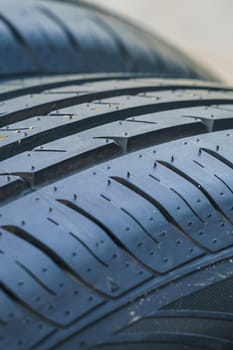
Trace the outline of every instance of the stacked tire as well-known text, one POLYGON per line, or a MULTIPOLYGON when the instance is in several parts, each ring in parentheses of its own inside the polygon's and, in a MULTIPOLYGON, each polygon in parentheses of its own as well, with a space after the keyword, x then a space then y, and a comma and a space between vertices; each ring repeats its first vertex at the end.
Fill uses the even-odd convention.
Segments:
POLYGON ((161 40, 114 16, 84 3, 70 4, 42 1, 19 2, 1 2, 0 30, 3 44, 0 48, 0 74, 2 79, 0 97, 0 198, 1 202, 0 215, 0 349, 47 350, 72 350, 76 349, 107 350, 169 350, 232 349, 233 310, 232 306, 233 286, 233 175, 233 89, 219 83, 208 73, 161 40), (25 14, 31 14, 28 22, 23 21, 25 14))

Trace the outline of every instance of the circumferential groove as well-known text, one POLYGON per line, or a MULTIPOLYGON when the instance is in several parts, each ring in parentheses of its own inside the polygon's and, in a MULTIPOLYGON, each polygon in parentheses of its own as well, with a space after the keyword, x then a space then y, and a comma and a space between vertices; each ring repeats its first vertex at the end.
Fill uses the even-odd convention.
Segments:
MULTIPOLYGON (((113 80, 128 80, 132 78, 138 79, 142 78, 153 79, 157 77, 157 75, 148 73, 147 74, 137 73, 114 73, 106 75, 100 73, 96 75, 90 73, 89 77, 84 78, 76 77, 78 78, 69 79, 69 75, 67 80, 61 80, 56 82, 50 81, 44 82, 43 80, 39 81, 39 85, 25 86, 17 89, 4 92, 0 94, 0 101, 3 101, 12 98, 18 97, 29 94, 34 94, 53 89, 64 87, 71 85, 81 85, 89 83, 93 83, 97 82, 113 80)), ((216 87, 212 87, 213 90, 220 90, 216 87)), ((225 88, 225 91, 231 91, 231 89, 225 88)), ((206 89, 203 86, 199 89, 206 89)), ((192 87, 195 89, 198 87, 192 87)), ((43 79, 46 81, 46 78, 43 79)))
MULTIPOLYGON (((138 74, 128 73, 123 74, 108 74, 108 76, 101 74, 93 75, 95 74, 90 74, 89 77, 63 80, 55 82, 51 81, 45 82, 41 81, 41 84, 37 85, 28 86, 14 90, 7 91, 0 94, 0 101, 3 101, 9 99, 18 97, 29 94, 42 93, 43 91, 60 88, 61 87, 65 87, 71 85, 80 85, 88 83, 93 83, 101 81, 118 80, 128 80, 131 78, 139 78, 144 74, 136 73, 138 74)), ((146 75, 149 79, 156 76, 152 74, 150 75, 146 75)), ((215 91, 220 89, 212 87, 215 91)))
MULTIPOLYGON (((74 96, 53 101, 19 110, 19 111, 6 114, 1 117, 1 127, 11 123, 13 123, 27 119, 31 117, 51 113, 52 111, 81 104, 103 99, 131 94, 132 95, 142 92, 159 91, 169 90, 172 88, 168 86, 161 86, 157 87, 151 86, 141 86, 143 87, 122 88, 114 90, 95 92, 89 94, 78 96, 74 96)), ((233 99, 215 98, 211 99, 184 100, 159 102, 144 106, 140 106, 128 108, 114 112, 111 112, 120 115, 124 114, 126 118, 132 117, 159 111, 184 108, 188 107, 203 106, 208 106, 214 104, 233 104, 233 99)))
MULTIPOLYGON (((64 153, 68 151, 61 149, 34 149, 46 143, 53 142, 66 137, 83 132, 88 130, 93 131, 94 136, 95 132, 94 128, 109 124, 120 120, 124 120, 128 117, 119 111, 117 112, 113 112, 91 117, 87 124, 86 120, 81 120, 66 124, 65 125, 55 126, 51 129, 47 130, 46 133, 43 131, 33 135, 20 139, 20 147, 17 141, 0 148, 0 160, 4 160, 21 153, 27 151, 40 152, 49 152, 64 153)), ((172 127, 171 130, 159 130, 159 134, 160 138, 156 141, 158 132, 156 129, 150 137, 145 137, 141 139, 140 135, 134 137, 133 149, 129 149, 128 144, 131 138, 105 136, 103 137, 92 137, 95 139, 111 139, 116 143, 124 154, 129 153, 138 149, 148 147, 152 145, 160 144, 178 139, 179 135, 176 127, 172 127), (165 139, 161 139, 161 135, 165 135, 165 139)), ((196 129, 190 126, 187 131, 185 126, 184 129, 184 136, 193 136, 197 133, 196 129)), ((199 130, 199 134, 204 132, 204 130, 199 130)), ((179 126, 179 133, 181 130, 179 126)))
POLYGON ((209 193, 199 184, 192 178, 186 174, 182 171, 178 169, 174 166, 165 161, 161 161, 159 160, 158 162, 165 167, 169 169, 182 177, 188 181, 193 185, 200 191, 203 193, 203 194, 209 201, 218 213, 226 220, 232 225, 233 224, 229 218, 228 218, 215 201, 209 193))
MULTIPOLYGON (((88 83, 95 83, 100 81, 119 80, 126 80, 133 79, 137 80, 146 78, 149 80, 153 79, 158 78, 158 75, 154 73, 116 73, 108 74, 107 76, 101 73, 96 74, 90 74, 89 77, 76 77, 70 78, 69 75, 67 80, 50 81, 46 81, 46 78, 40 80, 38 85, 24 86, 20 88, 16 88, 15 90, 5 91, 0 94, 0 101, 6 100, 12 98, 19 97, 23 95, 30 94, 40 93, 44 91, 54 89, 71 85, 80 85, 88 83)), ((183 83, 178 84, 174 83, 170 85, 168 81, 166 88, 169 89, 179 89, 206 90, 219 92, 224 91, 229 92, 233 91, 233 89, 229 87, 225 86, 221 86, 221 89, 217 86, 198 85, 197 83, 193 86, 182 84, 183 83)), ((156 87, 155 85, 154 89, 163 90, 165 87, 156 87)), ((230 110, 222 107, 220 107, 217 109, 230 110)))

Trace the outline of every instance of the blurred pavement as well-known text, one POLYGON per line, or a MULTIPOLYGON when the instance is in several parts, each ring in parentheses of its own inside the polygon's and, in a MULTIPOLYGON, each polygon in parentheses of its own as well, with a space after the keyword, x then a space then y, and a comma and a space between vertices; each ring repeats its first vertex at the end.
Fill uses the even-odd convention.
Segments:
POLYGON ((206 66, 217 74, 225 82, 233 84, 233 0, 90 0, 88 1, 100 5, 134 20, 135 22, 167 39, 188 54, 199 61, 202 65, 206 66))

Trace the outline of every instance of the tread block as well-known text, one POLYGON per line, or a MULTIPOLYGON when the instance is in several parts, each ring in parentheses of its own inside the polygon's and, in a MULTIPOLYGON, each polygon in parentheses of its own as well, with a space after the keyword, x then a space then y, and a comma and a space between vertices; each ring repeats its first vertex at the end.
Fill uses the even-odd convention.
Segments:
MULTIPOLYGON (((5 175, 1 175, 0 173, 0 200, 2 201, 13 195, 17 195, 17 194, 22 192, 28 188, 29 186, 23 179, 17 176, 5 175)), ((0 172, 3 173, 4 171, 0 169, 0 172)))
POLYGON ((0 238, 1 246, 1 252, 0 256, 1 262, 1 280, 5 287, 16 297, 18 301, 27 306, 37 314, 57 325, 63 326, 68 324, 79 318, 99 303, 101 299, 93 298, 92 293, 88 292, 84 287, 74 281, 61 269, 43 252, 31 244, 16 235, 20 233, 15 228, 6 226, 6 229, 1 228, 1 234, 0 238), (6 264, 8 267, 7 271, 5 268, 6 264))
POLYGON ((22 347, 25 349, 29 349, 34 346, 45 338, 53 334, 55 327, 41 319, 32 314, 31 312, 26 310, 22 307, 4 292, 5 291, 0 290, 0 310, 1 314, 0 321, 0 350, 9 349, 16 350, 22 347))
POLYGON ((199 244, 209 250, 213 251, 221 249, 231 243, 233 238, 231 234, 232 230, 232 225, 220 215, 216 211, 206 198, 198 191, 193 190, 183 195, 185 183, 181 177, 172 175, 173 180, 168 187, 164 179, 165 174, 170 170, 159 166, 155 161, 163 162, 162 159, 155 154, 154 161, 151 161, 147 169, 143 161, 143 168, 138 161, 137 167, 135 160, 131 163, 128 159, 124 166, 122 162, 120 167, 116 167, 108 174, 128 189, 134 191, 165 212, 168 220, 179 227, 183 233, 199 244), (192 202, 196 196, 197 200, 196 207, 203 199, 203 205, 208 208, 209 207, 210 211, 206 211, 205 218, 201 217, 192 207, 192 202), (219 227, 219 239, 211 233, 216 231, 216 227, 219 227), (179 191, 174 190, 180 181, 179 191), (130 178, 127 178, 127 171, 131 174, 130 178), (193 199, 193 192, 196 193, 193 199))
POLYGON ((107 135, 111 136, 129 138, 127 134, 128 130, 134 136, 144 135, 146 133, 153 132, 154 130, 167 129, 165 133, 169 133, 169 128, 173 128, 171 131, 179 136, 180 133, 187 133, 188 125, 193 126, 193 132, 200 133, 206 131, 206 127, 199 120, 195 120, 181 116, 186 110, 178 110, 171 112, 167 112, 165 117, 165 112, 153 113, 127 119, 123 116, 106 115, 102 114, 96 119, 95 105, 91 103, 91 107, 79 106, 80 112, 74 115, 70 114, 34 117, 0 128, 1 135, 0 142, 0 156, 1 160, 16 154, 36 147, 72 134, 76 134, 91 129, 94 137, 100 137, 107 138, 107 135), (114 120, 119 120, 117 124, 114 120), (81 117, 85 114, 85 118, 81 117), (177 131, 175 128, 177 126, 177 131))
POLYGON ((233 95, 231 91, 220 92, 210 90, 209 92, 200 90, 200 95, 196 95, 194 90, 181 90, 177 89, 164 91, 157 91, 151 95, 144 94, 143 96, 139 95, 135 96, 130 94, 130 89, 126 89, 120 90, 117 89, 94 92, 87 94, 83 92, 71 94, 50 94, 46 93, 42 94, 34 94, 17 97, 13 99, 4 101, 0 105, 0 125, 2 126, 35 116, 43 114, 47 114, 53 111, 57 111, 57 114, 76 114, 78 108, 74 106, 87 102, 93 102, 97 105, 95 110, 104 110, 103 107, 112 107, 113 104, 119 104, 114 106, 118 111, 123 108, 127 111, 128 108, 131 114, 127 117, 143 114, 145 110, 148 113, 165 109, 183 108, 191 106, 211 105, 217 103, 231 103, 233 99, 233 95))
MULTIPOLYGON (((171 161, 171 152, 167 158, 166 163, 176 171, 180 172, 187 178, 203 191, 215 205, 217 210, 221 212, 227 219, 233 222, 232 203, 232 192, 225 183, 218 179, 215 175, 215 171, 216 170, 212 169, 212 173, 209 173, 209 169, 206 169, 204 165, 201 163, 202 157, 202 151, 200 150, 201 144, 197 145, 200 147, 198 147, 189 142, 183 150, 182 158, 181 153, 176 155, 175 159, 171 161), (188 158, 184 167, 183 161, 183 157, 188 157, 188 158)), ((232 169, 228 166, 227 170, 229 174, 228 176, 231 176, 232 169)), ((213 158, 209 157, 208 163, 214 162, 213 158)))
MULTIPOLYGON (((89 220, 84 218, 73 210, 64 211, 63 206, 58 203, 55 205, 42 197, 31 195, 24 198, 25 213, 22 209, 21 199, 15 202, 15 213, 13 221, 5 208, 1 210, 2 218, 1 223, 4 228, 18 235, 22 236, 40 248, 64 269, 70 271, 70 274, 74 275, 74 279, 80 278, 91 291, 84 293, 87 300, 91 298, 88 304, 83 303, 83 308, 90 308, 94 307, 100 303, 102 299, 91 290, 95 289, 113 297, 122 293, 149 278, 151 274, 129 257, 127 253, 120 247, 106 234, 105 230, 89 220), (88 226, 96 232, 95 242, 90 243, 90 239, 84 236, 84 232, 89 232, 88 226), (121 264, 133 277, 131 281, 126 278, 118 268, 121 264), (35 204, 40 215, 37 216, 38 227, 34 227, 35 222, 33 215, 35 204), (104 256, 100 259, 98 251, 101 251, 109 246, 109 255, 104 256), (62 219, 69 215, 69 220, 66 224, 62 219), (42 222, 44 229, 40 230, 42 222), (21 205, 21 210, 16 207, 21 205), (59 234, 60 239, 56 240, 59 234)), ((78 307, 77 312, 78 312, 83 309, 78 307)), ((71 312, 70 316, 74 317, 71 312)), ((64 297, 68 297, 64 293, 64 297)))
MULTIPOLYGON (((28 93, 38 93, 43 92, 54 93, 58 88, 58 92, 63 92, 62 88, 65 87, 64 92, 70 91, 70 86, 72 86, 72 91, 79 92, 79 86, 85 84, 85 89, 95 87, 97 82, 103 84, 106 82, 111 81, 110 90, 114 83, 116 86, 118 81, 121 85, 121 82, 131 80, 134 89, 136 83, 140 90, 140 86, 152 86, 157 90, 172 88, 177 88, 208 89, 214 91, 233 91, 230 87, 225 86, 214 83, 202 81, 197 81, 177 79, 166 79, 166 82, 162 79, 154 79, 153 74, 127 73, 99 74, 78 74, 70 74, 65 75, 65 80, 58 75, 55 75, 48 77, 30 78, 30 77, 5 81, 1 88, 0 100, 4 100, 24 95, 28 93)), ((219 109, 217 106, 214 107, 219 109)))
POLYGON ((161 273, 165 272, 183 263, 188 260, 192 260, 199 255, 204 254, 204 251, 197 247, 172 225, 166 219, 161 212, 145 200, 141 200, 135 193, 127 193, 127 189, 123 190, 120 186, 109 181, 108 177, 98 176, 98 173, 93 175, 89 174, 79 178, 80 187, 77 190, 77 199, 70 201, 72 194, 69 190, 76 181, 75 176, 70 179, 70 187, 62 183, 58 193, 53 193, 51 187, 43 191, 49 196, 53 195, 57 196, 64 201, 69 201, 74 207, 77 206, 99 220, 103 225, 111 229, 113 235, 125 246, 127 250, 139 260, 152 269, 161 273), (131 208, 130 204, 132 201, 142 208, 139 216, 135 208, 131 208), (177 253, 170 259, 168 257, 170 249, 174 252, 174 246, 177 253), (116 201, 116 192, 112 196, 115 186, 120 198, 116 201), (159 227, 153 229, 156 224, 159 227), (119 203, 121 198, 122 204, 119 203))
POLYGON ((106 142, 106 140, 96 139, 90 139, 85 143, 86 138, 72 136, 60 141, 58 146, 62 148, 54 148, 51 144, 49 148, 37 149, 33 152, 25 152, 1 162, 1 167, 2 165, 4 175, 9 174, 19 175, 20 176, 31 184, 31 186, 35 186, 44 182, 71 172, 75 170, 83 168, 92 162, 101 161, 101 159, 105 160, 111 158, 120 154, 120 148, 112 141, 106 142))
POLYGON ((67 97, 67 94, 61 95, 63 94, 57 94, 59 95, 53 94, 50 95, 46 94, 31 94, 33 95, 28 95, 21 97, 19 97, 1 102, 0 107, 0 125, 2 126, 26 119, 31 116, 45 113, 50 110, 50 108, 56 109, 57 102, 62 100, 76 97, 76 95, 74 94, 67 97), (38 107, 40 107, 40 111, 39 113, 38 107))

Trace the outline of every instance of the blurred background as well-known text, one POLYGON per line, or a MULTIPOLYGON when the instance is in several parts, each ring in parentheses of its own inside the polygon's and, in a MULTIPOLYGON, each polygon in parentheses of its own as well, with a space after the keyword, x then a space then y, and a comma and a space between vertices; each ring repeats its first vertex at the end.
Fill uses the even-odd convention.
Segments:
POLYGON ((226 82, 233 84, 233 0, 88 0, 88 2, 100 5, 135 21, 135 22, 167 39, 176 46, 180 48, 188 54, 198 59, 201 63, 214 71, 221 78, 226 82))

